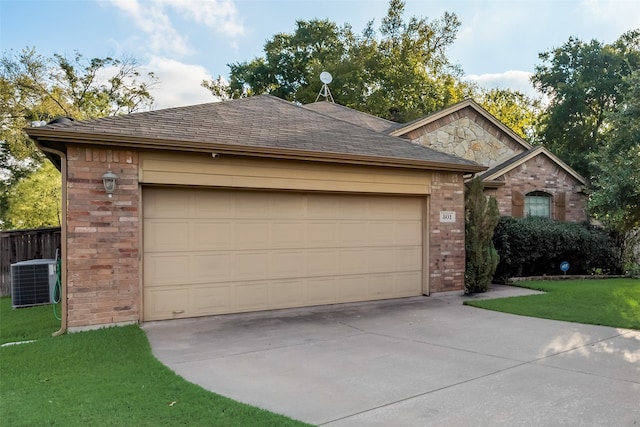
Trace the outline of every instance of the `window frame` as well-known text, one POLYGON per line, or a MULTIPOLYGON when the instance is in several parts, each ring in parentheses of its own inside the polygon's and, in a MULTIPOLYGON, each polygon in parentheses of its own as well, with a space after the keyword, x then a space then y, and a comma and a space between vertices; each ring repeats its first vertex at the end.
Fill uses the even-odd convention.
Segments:
POLYGON ((552 204, 553 196, 549 193, 537 190, 525 194, 524 199, 524 216, 532 216, 553 219, 552 204), (546 211, 543 215, 540 211, 546 211))

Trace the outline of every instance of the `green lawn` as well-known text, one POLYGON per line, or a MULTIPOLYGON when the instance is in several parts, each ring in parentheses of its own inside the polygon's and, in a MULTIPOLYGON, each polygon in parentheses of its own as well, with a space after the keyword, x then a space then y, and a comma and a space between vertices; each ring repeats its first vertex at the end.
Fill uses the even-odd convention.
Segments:
POLYGON ((598 280, 537 281, 527 282, 519 282, 518 286, 544 291, 546 294, 488 300, 468 301, 464 304, 487 309, 521 315, 582 323, 633 329, 640 329, 640 279, 604 279, 598 280))
POLYGON ((57 425, 64 426, 178 426, 302 426, 306 424, 216 395, 182 379, 154 358, 144 332, 137 325, 50 337, 51 333, 59 328, 59 323, 53 316, 51 306, 34 307, 11 310, 11 300, 3 297, 0 301, 0 337, 3 342, 37 339, 36 342, 0 348, 0 412, 2 425, 21 426, 57 425))

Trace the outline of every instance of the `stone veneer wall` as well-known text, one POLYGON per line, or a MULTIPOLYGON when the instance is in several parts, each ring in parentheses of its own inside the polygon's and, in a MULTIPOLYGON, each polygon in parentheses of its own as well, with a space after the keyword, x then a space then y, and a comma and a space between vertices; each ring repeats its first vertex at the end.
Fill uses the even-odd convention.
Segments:
POLYGON ((429 219, 428 223, 429 231, 429 292, 436 292, 460 290, 464 290, 465 251, 464 196, 464 186, 463 177, 459 174, 434 172, 432 178, 429 219), (455 211, 456 219, 455 223, 440 223, 440 211, 455 211))
MULTIPOLYGON (((504 177, 505 185, 494 190, 487 192, 498 199, 500 214, 506 216, 512 216, 512 195, 514 190, 524 194, 534 191, 545 191, 555 197, 560 193, 565 193, 565 221, 579 222, 587 220, 587 195, 579 192, 580 183, 543 155, 538 155, 508 172, 504 177)), ((552 218, 557 219, 557 213, 555 204, 553 199, 551 204, 552 218)))
POLYGON ((492 123, 471 108, 465 108, 459 111, 454 112, 427 125, 410 132, 404 136, 414 142, 432 148, 436 150, 474 161, 485 166, 492 167, 526 150, 492 123))
POLYGON ((80 329, 94 325, 134 322, 139 321, 140 303, 139 250, 140 228, 139 213, 138 156, 136 152, 74 146, 69 146, 67 152, 68 169, 67 264, 67 319, 69 330, 80 329), (112 198, 108 198, 102 183, 102 176, 109 168, 118 176, 117 188, 112 198))

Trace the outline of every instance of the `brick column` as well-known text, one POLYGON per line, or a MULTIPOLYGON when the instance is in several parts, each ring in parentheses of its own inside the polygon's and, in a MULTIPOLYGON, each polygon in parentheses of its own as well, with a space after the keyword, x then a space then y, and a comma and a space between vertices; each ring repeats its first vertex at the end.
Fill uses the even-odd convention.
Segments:
POLYGON ((68 146, 67 155, 68 162, 67 271, 68 326, 70 330, 102 325, 138 322, 140 310, 140 295, 139 248, 140 230, 138 168, 138 153, 130 151, 68 146), (117 187, 111 199, 107 196, 102 181, 102 175, 110 169, 118 176, 117 187))
POLYGON ((448 173, 433 173, 430 200, 430 212, 429 225, 430 229, 429 252, 429 262, 430 292, 436 292, 460 290, 464 289, 465 252, 464 197, 464 183, 463 178, 460 174, 448 173), (440 222, 440 211, 455 212, 455 222, 440 222))

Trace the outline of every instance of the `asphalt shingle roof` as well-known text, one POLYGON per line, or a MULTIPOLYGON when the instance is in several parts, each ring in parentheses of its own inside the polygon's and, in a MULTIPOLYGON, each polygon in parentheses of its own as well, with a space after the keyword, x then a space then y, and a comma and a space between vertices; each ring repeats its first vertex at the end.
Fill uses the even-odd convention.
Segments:
POLYGON ((71 138, 79 141, 84 137, 95 140, 122 142, 126 140, 131 145, 150 146, 160 143, 173 143, 185 149, 191 146, 203 147, 209 144, 213 146, 244 147, 249 150, 288 150, 350 156, 374 157, 388 159, 443 163, 463 170, 478 171, 477 163, 433 150, 402 139, 364 128, 342 120, 337 120, 312 110, 269 95, 261 95, 237 100, 166 109, 83 121, 69 121, 25 130, 32 138, 40 140, 71 138))
POLYGON ((378 132, 386 133, 387 130, 395 127, 398 123, 381 118, 330 102, 324 101, 303 105, 304 108, 309 109, 336 119, 342 120, 358 126, 363 127, 378 132))

